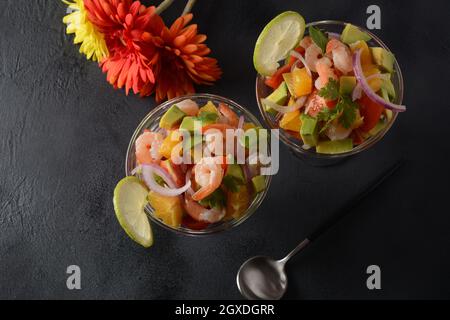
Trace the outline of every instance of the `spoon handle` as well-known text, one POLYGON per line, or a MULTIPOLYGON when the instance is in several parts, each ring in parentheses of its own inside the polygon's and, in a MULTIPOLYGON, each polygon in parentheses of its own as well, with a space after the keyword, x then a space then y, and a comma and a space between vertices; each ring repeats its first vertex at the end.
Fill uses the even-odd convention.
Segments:
POLYGON ((304 248, 311 242, 307 237, 306 239, 305 239, 285 257, 279 261, 283 264, 283 265, 287 263, 287 261, 304 248))
POLYGON ((332 227, 345 216, 364 199, 370 194, 386 180, 391 176, 406 162, 403 158, 397 162, 385 172, 372 184, 359 194, 355 200, 348 203, 341 208, 338 213, 334 215, 323 223, 312 233, 308 236, 306 240, 313 241, 332 227))

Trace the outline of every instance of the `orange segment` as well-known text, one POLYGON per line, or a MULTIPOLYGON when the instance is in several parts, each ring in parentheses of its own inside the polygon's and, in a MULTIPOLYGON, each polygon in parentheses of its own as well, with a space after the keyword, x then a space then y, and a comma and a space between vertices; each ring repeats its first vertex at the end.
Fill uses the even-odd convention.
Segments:
MULTIPOLYGON (((372 75, 381 73, 377 66, 371 64, 369 65, 362 66, 363 72, 366 78, 372 75)), ((374 92, 377 92, 381 89, 382 81, 380 78, 376 78, 368 80, 369 87, 370 86, 374 92)))
POLYGON ((173 227, 180 227, 183 215, 183 211, 180 199, 179 197, 168 197, 160 195, 154 191, 150 191, 147 197, 150 205, 153 207, 155 216, 160 219, 166 224, 173 227))
POLYGON ((245 212, 249 206, 250 202, 250 197, 248 189, 246 185, 241 185, 238 192, 228 192, 227 195, 226 218, 230 218, 239 219, 245 212))
POLYGON ((181 136, 178 131, 174 130, 175 131, 170 131, 166 138, 163 141, 159 150, 160 154, 167 159, 170 159, 173 148, 179 143, 180 143, 180 138, 181 136))
POLYGON ((299 110, 295 110, 295 111, 284 114, 279 124, 281 128, 292 131, 299 132, 301 125, 300 115, 300 111, 299 110))
POLYGON ((303 96, 311 93, 312 91, 312 79, 309 75, 306 69, 307 68, 295 68, 292 72, 293 86, 294 92, 297 97, 303 96))
POLYGON ((361 66, 370 65, 373 63, 372 58, 372 56, 368 46, 366 42, 361 40, 354 43, 350 45, 350 48, 353 55, 357 50, 362 50, 361 55, 361 66))

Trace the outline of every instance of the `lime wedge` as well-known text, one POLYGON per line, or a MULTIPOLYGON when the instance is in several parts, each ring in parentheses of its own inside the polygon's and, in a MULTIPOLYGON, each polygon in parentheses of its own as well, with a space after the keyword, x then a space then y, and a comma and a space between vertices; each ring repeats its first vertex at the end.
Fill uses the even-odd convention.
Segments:
POLYGON ((286 58, 291 50, 298 44, 303 37, 305 29, 305 19, 299 14, 292 11, 287 11, 278 15, 267 24, 259 36, 255 46, 253 58, 254 66, 258 73, 265 76, 271 76, 280 67, 278 62, 286 58))
POLYGON ((147 203, 147 199, 148 191, 138 178, 131 176, 122 179, 117 185, 114 191, 114 196, 113 200, 116 216, 120 224, 130 238, 145 247, 150 247, 153 243, 153 235, 149 221, 145 213, 144 208, 147 203))

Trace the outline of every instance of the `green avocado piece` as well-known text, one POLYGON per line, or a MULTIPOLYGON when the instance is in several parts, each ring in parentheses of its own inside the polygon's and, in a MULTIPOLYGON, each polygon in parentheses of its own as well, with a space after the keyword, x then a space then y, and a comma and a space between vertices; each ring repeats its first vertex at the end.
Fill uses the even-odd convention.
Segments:
POLYGON ((228 164, 226 172, 225 177, 232 177, 237 180, 240 184, 243 184, 245 181, 245 177, 242 169, 240 165, 238 164, 228 164))
POLYGON ((198 115, 200 116, 205 113, 214 113, 218 115, 219 115, 219 113, 216 107, 212 101, 208 101, 205 105, 200 108, 199 111, 198 115))
POLYGON ((380 67, 384 70, 390 73, 393 73, 394 69, 393 67, 394 65, 395 58, 393 54, 385 49, 380 47, 371 47, 370 49, 374 62, 380 67))
POLYGON ((340 85, 339 90, 340 94, 345 95, 343 94, 350 95, 351 95, 355 87, 357 82, 356 77, 352 76, 343 76, 341 77, 340 78, 340 85))
POLYGON ((159 126, 162 128, 170 130, 172 128, 176 125, 181 122, 181 120, 187 115, 182 111, 174 104, 169 108, 161 118, 160 121, 159 126))
POLYGON ((362 31, 357 27, 351 24, 347 24, 344 29, 341 35, 341 41, 349 45, 358 41, 367 41, 371 40, 371 38, 367 33, 362 31))
MULTIPOLYGON (((271 93, 266 99, 270 101, 280 105, 284 105, 287 102, 288 98, 288 89, 286 83, 283 81, 278 87, 278 88, 271 93)), ((278 112, 266 105, 264 107, 265 111, 271 113, 271 114, 275 114, 278 112)))
POLYGON ((370 135, 373 136, 378 134, 386 125, 387 124, 386 121, 381 120, 379 121, 378 121, 374 128, 372 128, 369 132, 370 135))
POLYGON ((386 89, 382 87, 381 86, 380 92, 377 94, 380 95, 385 101, 390 102, 390 98, 388 93, 386 89))
POLYGON ((395 99, 396 95, 395 89, 393 84, 391 80, 389 79, 384 79, 381 86, 381 89, 385 89, 387 93, 390 98, 395 99))
POLYGON ((195 126, 198 126, 199 129, 201 129, 203 124, 202 125, 202 121, 197 118, 198 117, 187 116, 183 118, 183 119, 180 126, 180 130, 186 130, 190 132, 194 132, 195 126))
POLYGON ((266 186, 266 180, 264 176, 260 175, 259 175, 252 178, 252 184, 254 189, 256 193, 259 193, 265 190, 266 186))
POLYGON ((245 131, 245 133, 239 137, 239 141, 240 145, 248 149, 250 149, 250 146, 258 145, 259 137, 259 131, 264 128, 260 127, 254 127, 256 128, 251 128, 245 131), (251 131, 255 132, 256 140, 250 141, 252 136, 251 131), (247 133, 247 135, 244 134, 247 133), (249 143, 252 142, 252 144, 249 143))
POLYGON ((302 139, 304 143, 310 146, 315 146, 317 145, 318 137, 318 119, 314 117, 312 117, 306 114, 302 113, 300 116, 300 119, 302 124, 300 130, 300 134, 302 139))
POLYGON ((316 151, 317 153, 328 154, 337 154, 347 152, 352 150, 353 148, 353 143, 352 139, 348 138, 347 139, 331 141, 327 141, 319 142, 317 146, 316 147, 316 151))

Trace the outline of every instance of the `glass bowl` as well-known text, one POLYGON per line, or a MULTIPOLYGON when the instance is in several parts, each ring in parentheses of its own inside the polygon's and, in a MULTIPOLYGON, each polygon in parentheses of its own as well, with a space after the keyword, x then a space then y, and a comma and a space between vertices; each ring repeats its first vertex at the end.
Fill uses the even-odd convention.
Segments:
MULTIPOLYGON (((250 122, 260 127, 263 127, 256 117, 243 107, 233 101, 226 98, 210 94, 193 94, 172 99, 161 104, 154 109, 144 118, 136 129, 131 138, 126 155, 125 172, 127 176, 132 175, 132 171, 137 165, 135 155, 135 143, 138 136, 146 129, 153 131, 159 129, 159 122, 164 113, 174 104, 186 99, 191 99, 196 102, 200 106, 205 104, 210 100, 216 105, 219 103, 226 103, 239 116, 243 115, 246 122, 250 122)), ((176 228, 165 224, 154 215, 153 209, 149 204, 145 208, 145 212, 152 222, 162 227, 180 234, 189 235, 206 235, 213 234, 236 227, 246 220, 256 211, 263 201, 267 194, 272 178, 271 176, 265 176, 266 187, 264 191, 259 193, 255 196, 246 212, 238 219, 222 221, 209 225, 207 228, 199 230, 191 229, 184 227, 176 228)), ((270 155, 270 143, 267 150, 270 155)))
MULTIPOLYGON (((294 154, 309 164, 320 166, 333 164, 347 157, 351 156, 368 149, 377 143, 390 130, 398 115, 395 111, 391 120, 387 123, 386 127, 377 134, 369 138, 348 152, 337 154, 319 154, 312 148, 307 150, 302 147, 303 144, 301 140, 296 138, 285 131, 278 126, 279 115, 274 116, 266 112, 260 100, 266 97, 274 90, 264 84, 264 76, 258 74, 256 80, 256 98, 260 112, 265 122, 270 129, 279 129, 279 137, 282 142, 287 145, 294 154)), ((305 35, 308 35, 308 26, 315 26, 330 33, 341 34, 344 28, 348 24, 345 22, 328 20, 309 23, 306 27, 305 35)), ((403 99, 404 87, 403 79, 400 67, 395 59, 394 68, 394 72, 391 79, 397 94, 395 99, 392 102, 396 104, 402 104, 403 99)), ((369 46, 378 46, 390 51, 388 47, 375 35, 371 32, 362 27, 358 27, 363 31, 370 35, 372 38, 368 43, 369 46)))

